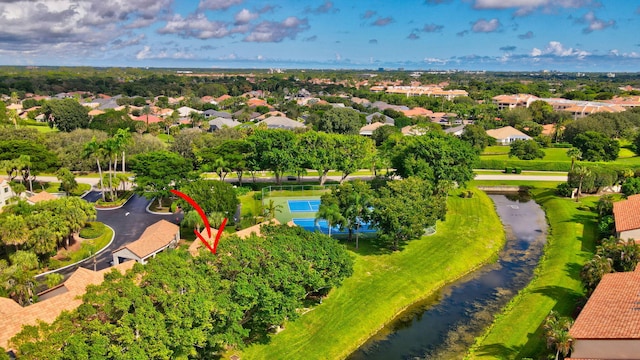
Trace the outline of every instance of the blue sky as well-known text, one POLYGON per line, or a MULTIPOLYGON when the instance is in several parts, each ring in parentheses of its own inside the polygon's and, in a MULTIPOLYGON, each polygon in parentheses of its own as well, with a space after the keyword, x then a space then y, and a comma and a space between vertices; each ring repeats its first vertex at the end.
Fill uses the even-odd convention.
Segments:
POLYGON ((0 6, 0 65, 131 66, 135 67, 332 68, 376 69, 380 67, 414 69, 606 71, 640 71, 640 0, 401 0, 299 1, 239 0, 3 0, 0 6))

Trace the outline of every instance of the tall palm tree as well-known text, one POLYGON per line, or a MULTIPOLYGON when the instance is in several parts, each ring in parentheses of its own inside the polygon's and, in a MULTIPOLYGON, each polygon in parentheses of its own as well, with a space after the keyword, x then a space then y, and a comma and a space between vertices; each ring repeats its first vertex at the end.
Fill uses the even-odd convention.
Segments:
POLYGON ((328 230, 328 235, 331 236, 331 231, 333 226, 340 224, 344 224, 345 219, 340 212, 340 210, 337 203, 331 203, 329 204, 321 202, 318 211, 315 216, 315 224, 317 225, 318 221, 322 219, 327 220, 328 230))
POLYGON ((578 202, 584 180, 587 177, 591 174, 591 172, 587 167, 583 166, 576 166, 574 173, 577 175, 579 180, 579 184, 578 191, 576 195, 576 202, 578 202))
POLYGON ((582 153, 580 149, 573 147, 568 150, 566 154, 571 158, 571 164, 570 171, 573 171, 574 167, 574 164, 576 160, 580 160, 582 157, 582 153))
POLYGON ((268 203, 264 206, 264 212, 267 219, 268 220, 275 218, 276 214, 277 213, 281 213, 282 211, 283 205, 281 204, 275 204, 274 200, 270 199, 268 203))
POLYGON ((92 140, 86 144, 83 150, 83 157, 86 158, 93 156, 95 157, 98 170, 99 174, 100 184, 102 195, 102 200, 105 201, 104 186, 102 179, 102 170, 100 164, 100 159, 103 154, 103 150, 100 142, 97 141, 95 136, 93 136, 92 140))

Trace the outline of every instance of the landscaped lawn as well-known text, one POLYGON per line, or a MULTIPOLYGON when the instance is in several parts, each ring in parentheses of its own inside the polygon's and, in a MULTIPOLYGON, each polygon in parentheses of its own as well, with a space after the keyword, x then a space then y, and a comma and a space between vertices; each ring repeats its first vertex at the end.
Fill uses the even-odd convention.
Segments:
MULTIPOLYGON (((481 159, 506 160, 513 159, 517 158, 509 158, 508 154, 510 149, 510 146, 491 146, 487 147, 481 156, 481 159)), ((542 160, 547 161, 572 161, 566 154, 568 148, 544 148, 545 156, 542 160)))
POLYGON ((523 358, 546 359, 545 352, 546 344, 542 334, 541 324, 552 309, 563 316, 572 316, 584 293, 579 273, 582 267, 592 256, 597 236, 596 216, 594 212, 582 209, 587 206, 593 207, 598 198, 593 197, 583 198, 578 204, 573 200, 554 197, 553 190, 538 189, 533 191, 534 198, 545 210, 551 231, 542 261, 537 270, 534 280, 510 302, 483 336, 477 339, 468 356, 469 359, 502 359, 523 358))
POLYGON ((32 128, 37 130, 38 132, 43 133, 47 133, 58 132, 60 131, 56 128, 52 128, 46 125, 45 126, 25 125, 24 127, 28 128, 32 128))
MULTIPOLYGON (((379 251, 365 241, 361 242, 361 249, 352 253, 355 259, 353 276, 345 280, 342 286, 332 290, 323 303, 293 322, 286 324, 286 329, 280 333, 272 336, 269 344, 256 344, 249 347, 240 355, 246 359, 339 359, 347 356, 397 314, 411 304, 432 294, 446 284, 451 282, 488 261, 495 260, 498 252, 504 246, 505 238, 502 226, 491 201, 484 193, 474 190, 474 198, 464 199, 454 195, 449 197, 449 208, 446 221, 438 223, 437 231, 435 235, 410 242, 402 251, 391 253, 379 251)), ((228 351, 227 358, 241 351, 228 351)))
POLYGON ((107 245, 111 240, 113 236, 113 230, 102 223, 98 222, 90 222, 89 225, 91 228, 91 236, 97 236, 89 240, 85 240, 80 244, 80 248, 74 251, 64 252, 64 260, 51 260, 47 270, 57 269, 74 263, 89 257, 107 245))

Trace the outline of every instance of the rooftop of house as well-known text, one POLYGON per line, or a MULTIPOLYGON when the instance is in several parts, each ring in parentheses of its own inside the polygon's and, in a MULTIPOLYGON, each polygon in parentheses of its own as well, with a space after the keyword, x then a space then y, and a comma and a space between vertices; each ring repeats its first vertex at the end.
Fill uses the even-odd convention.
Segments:
POLYGON ((114 252, 126 248, 140 258, 144 258, 152 254, 158 250, 164 248, 170 244, 175 238, 176 233, 179 232, 179 226, 168 221, 164 220, 160 220, 146 229, 142 234, 139 239, 133 242, 114 250, 114 252))
POLYGON ((53 200, 57 199, 57 197, 51 194, 46 191, 42 191, 42 192, 36 194, 32 196, 27 199, 29 202, 34 203, 34 204, 39 202, 53 200))
POLYGON ((616 232, 620 232, 638 229, 640 229, 640 194, 630 196, 625 200, 620 201, 613 203, 613 211, 615 222, 616 232))
POLYGON ((510 126, 507 126, 502 128, 496 129, 487 130, 486 133, 490 136, 497 139, 503 139, 511 137, 515 137, 530 138, 529 136, 518 130, 510 126))
POLYGON ((137 121, 143 122, 151 124, 155 123, 159 123, 163 121, 163 119, 157 116, 153 115, 141 115, 136 117, 132 117, 132 120, 137 121))
POLYGON ((377 129, 383 126, 391 126, 391 125, 379 122, 375 122, 364 126, 360 128, 360 133, 371 133, 377 129))
POLYGON ((605 274, 586 304, 570 330, 570 335, 576 339, 640 339, 640 272, 637 268, 635 272, 622 272, 605 274))
POLYGON ((281 116, 273 116, 265 119, 257 123, 260 124, 266 124, 268 128, 284 128, 289 129, 306 127, 303 123, 281 116))
POLYGON ((234 120, 227 118, 218 117, 208 122, 210 126, 214 126, 220 128, 224 127, 224 126, 232 128, 241 125, 241 123, 235 120, 234 120))
MULTIPOLYGON (((271 219, 273 220, 263 222, 242 230, 236 232, 232 235, 235 235, 242 239, 244 239, 254 234, 257 236, 262 236, 261 231, 262 226, 267 224, 274 225, 280 225, 281 223, 276 219, 271 219)), ((199 239, 195 239, 191 244, 188 249, 189 253, 193 256, 197 256, 200 248, 204 247, 204 244, 199 239)), ((207 232, 203 229, 200 233, 203 239, 205 239, 212 247, 216 235, 218 230, 214 228, 211 228, 211 237, 208 236, 207 232)), ((229 236, 229 233, 223 233, 220 237, 229 236)))
POLYGON ((0 297, 0 314, 2 318, 2 326, 0 326, 0 347, 9 348, 8 344, 9 340, 21 330, 24 325, 35 325, 38 319, 50 323, 54 321, 63 311, 70 311, 78 307, 82 302, 81 297, 85 292, 87 286, 93 284, 100 284, 104 278, 104 274, 114 269, 124 273, 133 266, 136 262, 130 261, 96 272, 83 268, 79 268, 62 284, 57 287, 61 290, 59 294, 38 302, 29 306, 22 307, 12 299, 0 297))

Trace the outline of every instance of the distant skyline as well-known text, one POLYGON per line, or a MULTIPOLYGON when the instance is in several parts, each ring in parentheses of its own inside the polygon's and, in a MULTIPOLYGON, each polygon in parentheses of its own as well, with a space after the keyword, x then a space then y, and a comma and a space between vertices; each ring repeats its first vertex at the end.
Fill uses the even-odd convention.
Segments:
POLYGON ((173 0, 3 0, 0 4, 0 65, 102 66, 212 68, 290 68, 369 69, 385 68, 537 71, 546 70, 592 72, 640 72, 640 0, 495 0, 337 1, 173 0))

